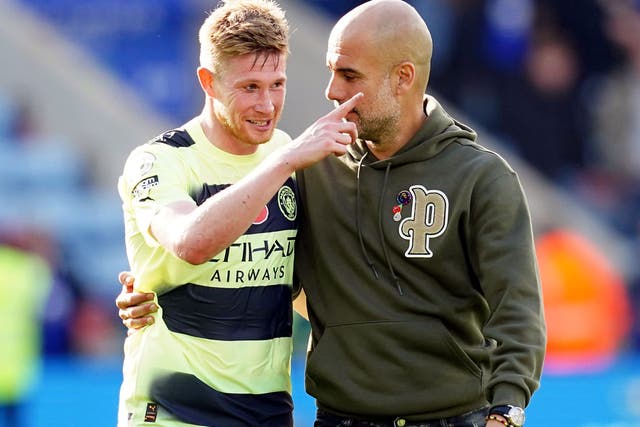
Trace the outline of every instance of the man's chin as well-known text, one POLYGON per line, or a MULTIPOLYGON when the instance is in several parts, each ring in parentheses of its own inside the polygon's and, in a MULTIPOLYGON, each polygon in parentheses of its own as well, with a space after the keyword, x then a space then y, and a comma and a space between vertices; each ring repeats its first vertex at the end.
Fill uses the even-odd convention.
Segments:
POLYGON ((272 139, 273 135, 273 131, 269 136, 268 138, 263 138, 265 137, 255 139, 254 142, 254 144, 259 145, 264 144, 268 142, 272 139))
POLYGON ((256 138, 256 144, 263 144, 272 140, 270 139, 273 138, 273 131, 272 131, 267 135, 261 135, 260 137, 256 138))
POLYGON ((273 136, 275 129, 271 128, 267 130, 260 131, 255 129, 249 128, 245 128, 238 132, 233 133, 236 137, 236 138, 247 144, 254 145, 258 145, 263 144, 269 141, 273 136))
POLYGON ((274 130, 272 128, 270 131, 266 132, 261 132, 257 134, 255 132, 252 136, 252 142, 257 145, 263 144, 269 142, 272 138, 274 134, 274 130))

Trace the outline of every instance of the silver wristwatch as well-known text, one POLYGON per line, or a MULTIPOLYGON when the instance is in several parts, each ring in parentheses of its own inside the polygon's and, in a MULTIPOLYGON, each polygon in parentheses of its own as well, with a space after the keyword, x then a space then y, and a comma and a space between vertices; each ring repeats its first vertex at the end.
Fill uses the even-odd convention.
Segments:
POLYGON ((525 413, 523 408, 515 406, 509 405, 498 405, 491 408, 489 412, 490 415, 499 415, 503 417, 514 427, 522 427, 525 422, 525 413))

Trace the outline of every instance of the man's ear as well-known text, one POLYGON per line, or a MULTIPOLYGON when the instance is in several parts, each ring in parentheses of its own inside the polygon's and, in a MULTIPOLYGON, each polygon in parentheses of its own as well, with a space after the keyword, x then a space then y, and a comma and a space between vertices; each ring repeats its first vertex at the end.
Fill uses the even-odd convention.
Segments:
POLYGON ((210 97, 214 97, 215 93, 213 87, 214 79, 215 79, 213 71, 210 70, 204 67, 200 66, 197 70, 197 76, 201 87, 206 94, 206 95, 210 97))
POLYGON ((416 76, 416 70, 415 66, 412 62, 406 61, 397 65, 395 70, 395 74, 397 79, 397 83, 396 90, 398 94, 408 92, 411 88, 415 82, 416 76))

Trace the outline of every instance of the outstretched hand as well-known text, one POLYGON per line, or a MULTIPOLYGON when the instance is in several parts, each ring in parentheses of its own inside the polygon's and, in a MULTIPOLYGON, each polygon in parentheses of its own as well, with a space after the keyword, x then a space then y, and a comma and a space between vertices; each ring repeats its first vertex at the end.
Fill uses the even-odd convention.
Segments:
POLYGON ((134 291, 134 276, 128 271, 119 272, 118 280, 122 285, 122 289, 116 300, 116 305, 119 309, 119 316, 122 320, 122 322, 128 329, 128 334, 135 332, 135 330, 154 323, 154 318, 150 314, 157 311, 158 307, 154 302, 154 293, 145 293, 134 291))
POLYGON ((302 169, 318 161, 331 154, 340 155, 345 153, 348 145, 356 141, 358 136, 356 123, 346 121, 346 116, 352 111, 363 96, 362 92, 358 93, 309 126, 304 132, 285 148, 288 161, 293 165, 295 170, 302 169))

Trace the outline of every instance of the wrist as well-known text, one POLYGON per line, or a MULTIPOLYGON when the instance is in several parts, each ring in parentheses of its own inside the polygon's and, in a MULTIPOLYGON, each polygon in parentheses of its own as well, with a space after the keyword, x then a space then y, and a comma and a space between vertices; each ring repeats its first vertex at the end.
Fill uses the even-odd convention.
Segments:
POLYGON ((513 425, 508 422, 504 417, 497 415, 489 415, 486 417, 486 421, 489 422, 490 421, 494 421, 498 422, 507 427, 512 427, 513 425))
POLYGON ((279 148, 273 153, 266 158, 263 162, 264 166, 269 169, 276 170, 278 175, 286 176, 290 176, 294 174, 297 168, 295 151, 293 150, 291 146, 286 145, 279 148))
POLYGON ((487 417, 487 421, 491 420, 499 422, 508 427, 523 427, 525 420, 525 414, 523 409, 519 407, 510 405, 498 405, 490 408, 489 413, 487 417))

